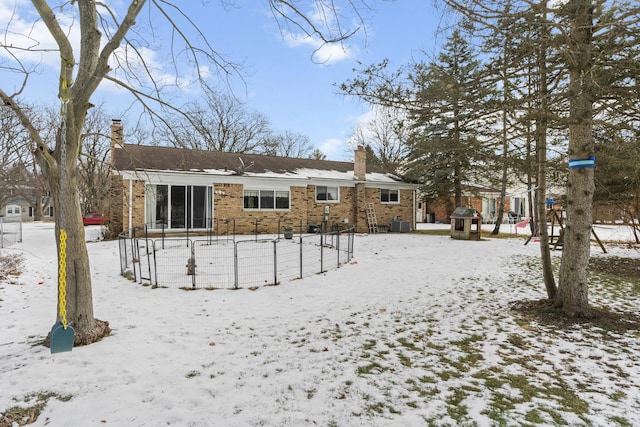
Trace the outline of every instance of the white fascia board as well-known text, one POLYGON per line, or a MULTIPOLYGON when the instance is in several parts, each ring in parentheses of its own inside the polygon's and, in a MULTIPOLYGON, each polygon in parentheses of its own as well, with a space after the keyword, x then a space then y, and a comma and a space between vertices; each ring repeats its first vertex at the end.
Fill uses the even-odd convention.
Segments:
POLYGON ((402 182, 376 182, 366 181, 366 187, 369 188, 393 189, 410 190, 415 190, 419 188, 419 185, 410 183, 402 182))
MULTIPOLYGON (((177 171, 155 170, 140 170, 138 171, 117 171, 113 172, 128 180, 140 180, 148 184, 187 185, 241 184, 253 188, 276 188, 305 187, 309 185, 316 185, 346 187, 354 187, 358 181, 348 177, 310 177, 290 175, 263 174, 251 174, 237 175, 233 173, 213 173, 209 171, 177 171)), ((407 189, 416 189, 419 185, 386 179, 379 181, 364 181, 367 187, 372 188, 407 189)))
POLYGON ((148 184, 161 185, 199 185, 208 186, 218 184, 242 184, 249 187, 256 188, 278 188, 287 189, 292 186, 299 186, 306 187, 310 182, 308 178, 290 177, 285 176, 279 177, 271 175, 269 177, 257 175, 216 174, 209 172, 172 171, 144 170, 138 171, 118 171, 117 174, 128 180, 138 180, 143 181, 148 184))

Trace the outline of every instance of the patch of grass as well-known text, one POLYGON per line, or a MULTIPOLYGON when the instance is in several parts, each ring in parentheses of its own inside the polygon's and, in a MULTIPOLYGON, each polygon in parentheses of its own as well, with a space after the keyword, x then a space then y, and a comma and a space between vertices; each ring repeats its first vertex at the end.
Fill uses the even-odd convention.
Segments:
POLYGON ((316 393, 318 389, 312 388, 305 390, 307 399, 312 399, 316 393))
POLYGON ((363 346, 364 350, 369 350, 373 349, 376 345, 377 341, 375 340, 367 340, 363 346))
POLYGON ((539 424, 543 424, 544 420, 539 411, 535 409, 532 409, 525 414, 525 421, 538 425, 539 424))
MULTIPOLYGON (((423 350, 415 344, 415 341, 411 341, 406 338, 403 337, 398 339, 398 342, 405 348, 412 351, 420 352, 423 350)), ((415 340, 419 341, 421 340, 417 339, 415 340)))
POLYGON ((516 347, 520 348, 521 349, 525 349, 529 346, 528 345, 526 341, 521 335, 517 334, 510 334, 507 339, 508 342, 516 347))
POLYGON ((34 403, 29 406, 15 406, 0 414, 0 426, 11 426, 15 425, 22 426, 34 423, 38 418, 50 399, 55 398, 62 402, 67 402, 73 397, 70 395, 63 395, 53 392, 40 392, 27 395, 21 400, 26 403, 34 403))
POLYGON ((135 281, 135 276, 133 271, 131 270, 126 270, 122 275, 124 278, 130 281, 135 281))
POLYGON ((412 365, 412 363, 411 358, 399 352, 398 357, 402 365, 407 367, 411 367, 412 365))
POLYGON ((616 391, 610 395, 610 398, 614 401, 620 401, 627 396, 626 393, 625 393, 621 391, 616 391))
POLYGON ((616 416, 613 417, 610 417, 609 420, 611 423, 611 425, 618 425, 622 427, 630 427, 633 425, 626 420, 626 419, 616 416))
POLYGON ((445 400, 447 404, 447 412, 452 418, 458 422, 458 426, 464 424, 463 422, 468 414, 468 410, 466 406, 461 403, 467 396, 464 390, 460 389, 455 389, 452 395, 448 396, 445 400))
POLYGON ((613 311, 607 308, 595 307, 591 307, 592 317, 569 317, 563 313, 553 308, 545 298, 544 300, 523 301, 519 301, 512 305, 512 309, 522 322, 536 322, 541 325, 552 327, 548 332, 557 331, 557 333, 562 333, 572 327, 579 326, 587 333, 595 333, 606 335, 606 339, 611 339, 609 332, 616 332, 620 333, 635 332, 640 328, 640 315, 634 312, 619 312, 613 311))
POLYGON ((386 369, 380 364, 374 361, 364 366, 359 366, 357 369, 357 373, 358 375, 362 375, 377 374, 385 371, 386 369))
POLYGON ((192 378, 193 378, 200 375, 201 374, 197 371, 190 371, 184 376, 189 379, 192 378))
POLYGON ((0 255, 0 280, 4 280, 8 278, 8 276, 18 276, 21 274, 25 259, 22 254, 12 254, 8 255, 0 255))

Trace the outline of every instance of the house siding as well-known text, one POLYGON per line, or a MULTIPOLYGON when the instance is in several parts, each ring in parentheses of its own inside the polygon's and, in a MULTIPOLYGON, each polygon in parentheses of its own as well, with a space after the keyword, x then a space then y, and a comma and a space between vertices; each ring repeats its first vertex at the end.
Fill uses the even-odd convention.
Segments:
MULTIPOLYGON (((357 232, 366 233, 368 229, 366 210, 368 203, 373 203, 378 224, 389 226, 393 217, 403 220, 411 221, 413 217, 413 190, 400 190, 400 203, 380 203, 381 190, 377 188, 367 188, 364 183, 358 183, 353 187, 339 187, 340 198, 338 202, 315 201, 316 185, 290 186, 290 210, 244 210, 244 184, 217 183, 213 182, 213 203, 214 225, 217 221, 221 231, 227 224, 234 224, 236 234, 269 233, 279 233, 278 227, 291 226, 298 229, 301 225, 304 232, 308 224, 323 225, 325 206, 329 206, 328 229, 355 226, 357 232)), ((145 182, 138 180, 130 180, 114 175, 112 179, 111 208, 110 214, 112 230, 127 230, 134 227, 145 227, 145 182), (129 224, 129 214, 131 210, 131 224, 129 224)))
POLYGON ((418 186, 374 167, 367 176, 366 154, 362 148, 356 149, 354 163, 283 158, 270 156, 244 155, 253 167, 250 173, 242 174, 224 166, 238 161, 236 154, 146 146, 122 145, 121 126, 119 122, 112 127, 112 178, 111 204, 112 232, 117 232, 145 226, 145 194, 146 184, 212 186, 213 225, 218 233, 233 232, 239 234, 273 234, 282 232, 282 227, 289 226, 305 232, 308 224, 324 225, 329 229, 339 229, 354 226, 357 232, 368 232, 367 205, 373 203, 379 224, 390 224, 393 216, 414 223, 414 190, 418 186), (244 209, 244 189, 269 189, 273 183, 275 189, 289 189, 290 209, 244 209), (316 185, 325 185, 339 188, 339 201, 316 201, 316 185), (380 200, 381 188, 399 189, 400 203, 381 204, 380 200), (324 220, 326 207, 329 207, 326 224, 324 220), (379 180, 367 180, 370 176, 379 180))

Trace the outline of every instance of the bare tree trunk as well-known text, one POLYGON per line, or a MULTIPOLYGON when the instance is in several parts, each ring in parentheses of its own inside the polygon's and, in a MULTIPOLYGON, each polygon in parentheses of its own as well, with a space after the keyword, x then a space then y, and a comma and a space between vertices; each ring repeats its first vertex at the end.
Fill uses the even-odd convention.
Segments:
MULTIPOLYGON (((548 232, 546 209, 547 187, 546 175, 547 169, 547 141, 548 121, 547 114, 549 106, 549 96, 547 82, 548 77, 547 68, 548 32, 546 12, 543 13, 542 23, 540 27, 542 43, 537 55, 539 87, 538 92, 539 101, 536 125, 537 188, 536 193, 536 215, 538 220, 537 225, 540 241, 540 248, 543 279, 549 301, 554 301, 557 293, 557 289, 551 259, 551 253, 548 232)), ((545 11, 547 3, 545 0, 541 5, 543 11, 545 11)))
POLYGON ((494 228, 492 232, 493 236, 499 234, 500 224, 501 226, 505 208, 504 200, 506 196, 507 181, 508 175, 508 162, 509 156, 508 151, 509 145, 507 123, 508 117, 506 108, 509 97, 509 81, 507 77, 508 73, 507 66, 507 53, 506 53, 508 37, 505 37, 502 70, 503 68, 503 91, 502 124, 502 130, 501 134, 503 151, 502 156, 503 160, 502 169, 501 186, 499 206, 494 228))
MULTIPOLYGON (((594 169, 590 167, 570 168, 567 185, 567 221, 564 233, 563 253, 560 270, 558 292, 553 306, 571 317, 588 317, 592 315, 588 302, 588 276, 587 271, 590 253, 590 241, 592 226, 592 201, 594 190, 594 169)), ((570 116, 568 154, 569 161, 590 159, 593 155, 594 149, 592 129, 593 101, 591 94, 594 90, 591 75, 592 62, 591 53, 593 32, 592 1, 572 0, 567 4, 571 26, 571 30, 568 54, 570 58, 568 62, 570 75, 569 88, 570 116)))
MULTIPOLYGON (((86 345, 99 340, 110 332, 109 323, 94 318, 90 267, 77 189, 78 179, 77 159, 80 148, 80 140, 78 128, 84 121, 74 121, 73 109, 69 108, 69 114, 57 136, 57 149, 54 154, 56 163, 47 162, 41 155, 35 156, 41 163, 44 174, 48 179, 54 203, 56 222, 55 232, 59 266, 63 262, 60 234, 63 229, 66 233, 65 249, 66 267, 66 320, 75 330, 74 345, 86 345)), ((57 320, 61 321, 61 312, 57 309, 57 320)), ((60 292, 58 292, 58 309, 60 306, 60 292)))

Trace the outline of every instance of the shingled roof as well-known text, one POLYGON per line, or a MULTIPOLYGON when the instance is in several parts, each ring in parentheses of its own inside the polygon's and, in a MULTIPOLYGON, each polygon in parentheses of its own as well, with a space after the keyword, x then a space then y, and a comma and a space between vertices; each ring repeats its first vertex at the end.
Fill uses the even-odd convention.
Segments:
MULTIPOLYGON (((246 172, 251 175, 268 174, 297 174, 302 170, 331 171, 342 173, 354 172, 354 164, 350 162, 345 162, 248 154, 175 148, 171 147, 124 144, 123 146, 116 146, 113 152, 113 167, 119 171, 132 171, 147 170, 166 171, 215 172, 233 174, 240 172, 246 172)), ((384 176, 387 180, 402 182, 402 178, 380 168, 367 165, 367 175, 374 174, 384 176)))

